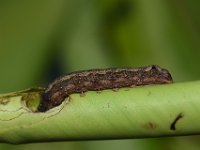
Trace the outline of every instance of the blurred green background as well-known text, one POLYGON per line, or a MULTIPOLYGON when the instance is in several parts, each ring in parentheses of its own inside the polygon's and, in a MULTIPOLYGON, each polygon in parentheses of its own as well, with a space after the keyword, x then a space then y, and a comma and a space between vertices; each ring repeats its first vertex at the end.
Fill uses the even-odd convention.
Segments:
MULTIPOLYGON (((0 0, 0 67, 1 71, 0 76, 0 93, 10 92, 38 86, 44 86, 56 77, 65 73, 77 70, 96 68, 132 66, 134 67, 152 64, 156 64, 168 69, 176 82, 182 82, 200 79, 200 71, 199 67, 200 63, 200 0, 194 0, 103 0, 99 1, 95 0, 19 0, 0 0)), ((16 146, 5 144, 0 144, 0 149, 10 150, 41 149, 46 150, 61 149, 65 150, 72 149, 77 150, 124 149, 130 150, 135 149, 142 150, 151 149, 194 150, 200 147, 200 136, 189 136, 187 137, 159 138, 153 139, 142 139, 122 140, 100 141, 70 142, 61 142, 33 144, 28 144, 16 146)))

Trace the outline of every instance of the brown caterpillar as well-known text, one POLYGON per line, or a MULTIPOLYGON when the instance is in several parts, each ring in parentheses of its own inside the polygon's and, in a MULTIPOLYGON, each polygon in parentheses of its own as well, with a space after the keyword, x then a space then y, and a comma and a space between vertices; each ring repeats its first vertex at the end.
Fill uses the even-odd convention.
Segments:
POLYGON ((159 84, 172 83, 173 81, 171 76, 169 72, 165 69, 163 69, 156 65, 149 66, 136 68, 118 68, 100 69, 96 69, 81 71, 73 72, 58 78, 54 81, 48 85, 42 96, 42 100, 37 111, 44 112, 48 110, 61 104, 64 100, 68 96, 73 93, 82 93, 88 91, 102 91, 100 90, 119 88, 126 87, 141 86, 146 85, 159 84))

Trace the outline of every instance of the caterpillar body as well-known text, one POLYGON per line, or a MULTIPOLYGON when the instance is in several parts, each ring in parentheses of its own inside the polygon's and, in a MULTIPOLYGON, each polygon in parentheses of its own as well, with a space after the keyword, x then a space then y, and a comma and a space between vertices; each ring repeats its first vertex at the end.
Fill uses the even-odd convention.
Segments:
POLYGON ((43 94, 41 102, 37 111, 44 112, 48 110, 61 104, 64 100, 68 96, 73 93, 82 93, 88 91, 99 91, 107 89, 111 89, 127 87, 139 86, 157 84, 161 84, 172 83, 173 81, 172 77, 168 71, 168 70, 162 68, 156 65, 149 66, 136 68, 120 68, 98 69, 94 69, 74 72, 70 73, 58 78, 48 85, 43 94))

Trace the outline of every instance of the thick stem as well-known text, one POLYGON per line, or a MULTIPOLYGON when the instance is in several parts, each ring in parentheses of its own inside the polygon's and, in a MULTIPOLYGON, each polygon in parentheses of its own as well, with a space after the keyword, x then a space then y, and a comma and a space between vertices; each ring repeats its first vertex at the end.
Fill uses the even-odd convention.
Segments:
POLYGON ((40 96, 37 92, 29 92, 25 98, 23 94, 0 98, 1 105, 0 106, 0 142, 15 143, 37 142, 48 141, 75 140, 113 139, 158 137, 165 136, 191 135, 200 133, 200 121, 199 117, 200 109, 200 81, 194 81, 196 82, 179 83, 131 88, 123 88, 118 91, 105 90, 100 93, 94 91, 86 92, 85 96, 78 94, 72 94, 63 104, 44 113, 30 111, 31 106, 23 105, 28 103, 30 99, 31 99, 37 102, 40 96), (29 96, 35 94, 37 96, 29 96))

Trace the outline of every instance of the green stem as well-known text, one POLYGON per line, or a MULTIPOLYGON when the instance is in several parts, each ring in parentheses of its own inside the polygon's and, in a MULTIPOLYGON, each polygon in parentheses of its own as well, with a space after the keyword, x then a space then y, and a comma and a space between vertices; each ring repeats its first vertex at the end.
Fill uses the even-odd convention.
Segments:
POLYGON ((29 91, 25 97, 23 93, 16 95, 4 96, 0 97, 0 141, 10 143, 21 143, 34 142, 51 141, 74 140, 114 139, 133 138, 142 138, 168 136, 200 134, 200 121, 199 117, 200 109, 200 81, 194 81, 196 82, 179 83, 131 88, 125 88, 119 89, 119 91, 105 90, 100 93, 94 91, 86 92, 85 96, 81 97, 80 94, 72 94, 63 104, 44 113, 35 112, 28 110, 32 107, 26 105, 32 100, 38 103, 41 91, 29 91))

